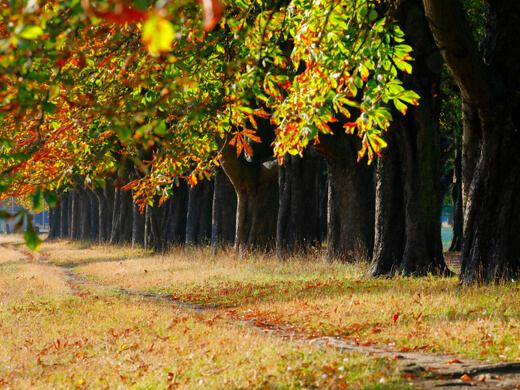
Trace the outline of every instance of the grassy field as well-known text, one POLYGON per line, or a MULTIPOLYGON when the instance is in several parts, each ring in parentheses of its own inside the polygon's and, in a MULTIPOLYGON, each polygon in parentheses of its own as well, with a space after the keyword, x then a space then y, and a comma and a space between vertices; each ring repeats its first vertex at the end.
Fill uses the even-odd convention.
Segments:
MULTIPOLYGON (((0 388, 115 388, 126 387, 140 389, 173 388, 351 388, 403 388, 403 381, 398 375, 394 362, 352 354, 348 355, 335 351, 267 335, 260 331, 225 319, 215 311, 203 314, 177 308, 166 303, 152 302, 87 287, 73 290, 66 280, 63 270, 50 264, 22 261, 24 257, 15 249, 0 247, 0 365, 0 388)), ((43 246, 44 259, 68 264, 111 259, 123 270, 135 260, 119 263, 132 256, 144 256, 143 252, 122 248, 97 248, 83 249, 76 245, 53 244, 43 246)), ((154 263, 156 258, 142 257, 142 261, 154 263)))
POLYGON ((76 270, 81 274, 105 284, 142 290, 169 293, 179 300, 207 305, 216 305, 231 316, 256 319, 271 324, 289 324, 309 334, 337 335, 365 343, 380 343, 389 345, 402 351, 415 350, 434 352, 454 353, 471 358, 496 361, 520 361, 520 285, 516 283, 468 288, 459 288, 456 278, 441 278, 435 277, 419 278, 367 279, 363 277, 366 265, 362 264, 331 264, 319 259, 303 259, 281 262, 264 255, 237 260, 230 252, 214 257, 205 249, 176 250, 166 256, 144 257, 121 262, 98 262, 81 266, 76 270))
POLYGON ((304 338, 319 335, 333 335, 365 345, 378 344, 400 351, 441 352, 490 361, 520 361, 520 297, 518 284, 460 289, 455 278, 395 278, 388 280, 370 280, 363 277, 365 266, 361 264, 326 263, 318 255, 282 262, 265 255, 237 260, 230 251, 213 257, 208 249, 177 249, 164 256, 154 256, 144 251, 125 247, 91 246, 65 242, 44 243, 40 256, 31 260, 16 245, 0 238, 0 386, 19 388, 40 387, 114 388, 119 386, 140 388, 404 388, 407 379, 397 372, 396 361, 340 352, 295 340, 282 339, 261 331, 261 327, 284 326, 304 338), (204 305, 212 309, 202 312, 180 309, 164 302, 153 302, 123 295, 113 287, 170 294, 179 300, 204 305), (66 267, 93 282, 79 287, 67 284, 66 267), (258 325, 257 329, 236 320, 249 320, 258 325))

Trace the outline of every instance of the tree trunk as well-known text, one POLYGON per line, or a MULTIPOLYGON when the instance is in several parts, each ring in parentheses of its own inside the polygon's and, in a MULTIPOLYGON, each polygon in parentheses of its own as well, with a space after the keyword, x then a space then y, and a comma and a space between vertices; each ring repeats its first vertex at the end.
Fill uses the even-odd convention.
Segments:
POLYGON ((461 153, 460 146, 457 146, 454 165, 452 194, 453 210, 453 235, 449 251, 462 251, 463 229, 463 209, 462 186, 462 180, 461 153))
POLYGON ((399 270, 403 256, 405 239, 405 221, 402 167, 396 134, 391 129, 387 135, 388 148, 383 151, 381 157, 377 160, 376 177, 375 231, 374 249, 370 271, 370 275, 377 276, 392 275, 399 270))
POLYGON ((372 253, 374 236, 374 180, 373 167, 367 165, 365 161, 357 163, 357 151, 359 147, 359 142, 357 138, 346 134, 340 123, 331 123, 335 135, 320 137, 320 144, 315 147, 326 159, 328 180, 327 223, 327 258, 331 260, 338 259, 344 261, 366 260, 370 258, 372 253))
POLYGON ((518 241, 518 233, 520 229, 520 204, 518 197, 520 190, 520 157, 517 151, 520 146, 520 139, 517 128, 512 122, 510 117, 502 117, 498 114, 495 120, 499 123, 492 123, 488 134, 483 137, 480 156, 475 168, 474 175, 470 186, 464 219, 465 232, 463 246, 463 256, 461 274, 461 280, 465 283, 471 283, 475 281, 493 281, 503 279, 517 278, 520 274, 520 245, 518 241))
POLYGON ((91 222, 92 216, 92 209, 90 199, 86 189, 79 185, 78 186, 79 202, 79 206, 81 209, 79 225, 80 223, 79 234, 79 239, 83 241, 90 241, 91 222))
POLYGON ((236 229, 235 236, 235 251, 242 255, 251 250, 266 250, 273 249, 276 241, 276 231, 278 207, 278 164, 275 160, 262 162, 255 160, 247 161, 241 157, 237 158, 235 149, 227 145, 223 148, 222 157, 222 167, 233 185, 237 195, 236 229))
POLYGON ((132 247, 137 245, 145 247, 145 231, 146 213, 141 213, 139 209, 139 205, 132 203, 132 215, 133 213, 132 222, 132 247))
POLYGON ((168 207, 168 218, 165 231, 165 241, 169 244, 179 244, 184 243, 186 235, 187 212, 188 208, 189 189, 187 183, 181 182, 178 186, 174 187, 172 198, 167 201, 168 207))
POLYGON ((396 112, 389 142, 394 151, 386 151, 380 162, 380 168, 378 172, 378 189, 376 231, 376 242, 371 268, 371 275, 390 275, 399 270, 402 274, 417 275, 425 275, 429 273, 449 273, 443 258, 441 234, 441 208, 442 204, 439 117, 440 112, 439 89, 442 61, 434 42, 425 17, 424 10, 419 0, 407 0, 402 3, 398 16, 409 41, 414 48, 415 61, 413 74, 406 77, 404 81, 407 87, 416 91, 421 95, 420 107, 412 108, 405 117, 396 112), (396 224, 390 224, 395 218, 396 224))
POLYGON ((86 192, 89 200, 90 206, 90 212, 89 210, 91 216, 90 221, 90 227, 88 237, 89 240, 95 242, 99 242, 99 228, 100 230, 99 207, 100 209, 99 201, 94 191, 89 188, 86 192))
POLYGON ((167 244, 164 231, 166 218, 169 211, 168 207, 164 207, 153 206, 146 206, 145 225, 145 248, 154 250, 156 252, 163 252, 167 249, 167 244))
POLYGON ((119 243, 131 243, 132 237, 132 213, 133 205, 131 193, 127 191, 118 188, 115 190, 112 229, 110 243, 114 244, 119 243))
POLYGON ((47 238, 50 239, 54 239, 60 237, 61 225, 61 217, 60 219, 61 211, 61 202, 56 205, 56 207, 50 209, 49 212, 49 232, 47 238))
POLYGON ((520 188, 520 157, 519 150, 520 104, 520 47, 516 41, 520 33, 520 7, 518 2, 499 0, 486 3, 486 37, 482 45, 482 55, 466 20, 462 2, 454 0, 423 0, 433 34, 461 92, 464 105, 463 157, 462 166, 464 215, 462 265, 460 279, 463 284, 513 278, 520 276, 520 243, 517 237, 520 226, 520 203, 518 195, 520 188))
POLYGON ((189 190, 188 206, 186 232, 186 244, 196 245, 210 242, 211 238, 212 203, 213 201, 213 181, 203 181, 189 190))
POLYGON ((320 241, 320 197, 325 189, 319 187, 322 183, 320 177, 325 169, 319 156, 313 155, 313 151, 309 150, 305 154, 303 158, 296 156, 286 156, 284 163, 279 169, 278 185, 279 189, 279 201, 277 227, 277 238, 276 242, 277 254, 279 258, 284 258, 299 251, 304 251, 314 245, 318 245, 320 241))
POLYGON ((211 241, 214 254, 220 247, 234 243, 236 218, 237 200, 237 196, 232 184, 226 174, 220 169, 215 176, 214 181, 214 189, 212 211, 212 234, 211 241))
POLYGON ((95 191, 98 201, 99 209, 98 207, 99 231, 98 238, 99 242, 109 242, 111 235, 113 213, 114 201, 114 189, 112 185, 107 182, 104 188, 97 188, 95 191))
POLYGON ((71 199, 72 197, 71 206, 71 238, 78 241, 81 237, 81 220, 82 216, 81 197, 79 185, 75 185, 71 192, 71 199))
POLYGON ((60 197, 60 205, 61 203, 60 212, 60 230, 59 237, 70 237, 70 218, 71 192, 63 192, 60 197))
POLYGON ((355 167, 355 151, 351 149, 344 160, 336 159, 328 161, 328 222, 327 255, 328 259, 337 259, 349 261, 370 259, 372 253, 374 232, 374 207, 373 176, 372 169, 362 163, 355 167))

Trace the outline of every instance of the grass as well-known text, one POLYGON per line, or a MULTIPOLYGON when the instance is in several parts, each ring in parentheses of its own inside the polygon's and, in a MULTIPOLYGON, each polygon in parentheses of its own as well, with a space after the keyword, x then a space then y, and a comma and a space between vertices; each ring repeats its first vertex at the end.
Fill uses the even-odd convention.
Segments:
MULTIPOLYGON (((22 261, 15 252, 0 247, 0 361, 0 387, 19 388, 127 388, 144 389, 167 388, 278 388, 282 389, 303 388, 402 388, 407 385, 400 379, 394 362, 352 354, 346 355, 332 349, 325 349, 299 342, 280 339, 230 320, 217 310, 202 314, 179 309, 166 303, 151 302, 87 287, 78 290, 67 283, 63 270, 50 264, 22 261)), ((63 242, 43 245, 44 258, 62 264, 84 264, 87 258, 92 264, 82 266, 83 272, 90 267, 102 270, 118 265, 120 270, 137 269, 137 265, 163 267, 170 262, 167 258, 146 257, 123 261, 123 255, 132 258, 135 252, 128 248, 83 248, 63 242), (100 263, 103 257, 112 262, 100 263)), ((136 276, 135 281, 143 288, 152 287, 136 276)), ((222 269, 219 277, 225 281, 227 273, 222 269)), ((154 281, 163 280, 157 270, 154 281)), ((143 256, 142 251, 136 251, 136 257, 143 256)), ((295 277, 290 270, 286 278, 295 277)), ((131 273, 116 277, 127 278, 131 273)))
POLYGON ((137 259, 150 256, 150 252, 137 248, 133 248, 129 245, 112 246, 106 245, 91 245, 87 243, 68 241, 55 241, 45 243, 42 251, 46 256, 48 260, 57 265, 68 267, 78 266, 84 264, 90 264, 98 262, 117 261, 122 261, 130 259, 137 259))
POLYGON ((165 256, 156 256, 117 262, 86 264, 78 268, 79 273, 102 283, 147 291, 166 292, 180 300, 207 305, 217 305, 229 316, 249 319, 253 318, 271 324, 289 324, 308 334, 335 335, 365 343, 387 344, 401 351, 416 350, 457 354, 475 359, 495 361, 520 361, 520 285, 516 283, 466 288, 459 287, 456 278, 439 278, 435 277, 417 278, 368 279, 362 278, 366 267, 362 264, 327 263, 319 258, 280 262, 266 255, 238 260, 228 251, 214 258, 207 249, 178 249, 165 256))

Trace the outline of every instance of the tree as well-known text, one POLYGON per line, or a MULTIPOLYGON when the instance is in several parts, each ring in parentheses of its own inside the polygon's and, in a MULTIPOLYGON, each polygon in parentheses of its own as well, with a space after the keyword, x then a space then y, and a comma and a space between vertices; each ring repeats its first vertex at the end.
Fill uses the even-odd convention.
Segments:
MULTIPOLYGON (((395 19, 393 2, 360 0, 312 2, 297 0, 289 2, 262 1, 249 3, 238 0, 228 2, 225 14, 206 12, 202 21, 198 4, 181 2, 158 3, 156 8, 130 3, 51 2, 50 6, 2 9, 3 26, 0 35, 4 49, 1 53, 3 115, 0 128, 3 147, 2 184, 18 195, 75 186, 71 210, 73 236, 81 237, 79 226, 81 194, 106 185, 106 178, 114 178, 115 189, 111 241, 132 241, 133 208, 128 190, 143 211, 154 202, 162 205, 173 194, 172 181, 185 180, 192 186, 209 177, 221 163, 234 185, 238 197, 237 216, 238 243, 258 242, 260 246, 274 243, 278 206, 278 166, 287 154, 301 156, 307 147, 319 144, 334 132, 349 140, 349 167, 366 156, 369 163, 386 146, 383 136, 392 122, 391 104, 404 113, 408 105, 417 105, 419 96, 402 85, 400 74, 411 72, 411 47, 404 43, 404 36, 395 19), (261 120, 269 121, 270 135, 264 137, 261 120), (128 164, 140 171, 137 179, 128 174, 128 164), (269 145, 269 158, 256 150, 262 145, 269 145), (70 177, 82 177, 83 183, 71 182, 70 177), (47 181, 47 171, 54 173, 47 181)), ((358 200, 363 190, 356 187, 358 200)), ((370 211, 365 216, 371 225, 370 211)))
POLYGON ((520 226, 520 202, 517 195, 520 188, 520 155, 517 150, 520 145, 518 129, 520 118, 518 114, 520 101, 518 94, 520 63, 520 49, 515 40, 520 31, 520 6, 515 2, 500 0, 486 2, 486 32, 480 51, 466 19, 464 9, 460 0, 423 0, 433 35, 454 78, 461 91, 463 103, 464 121, 462 161, 464 212, 464 233, 462 260, 461 282, 466 284, 477 282, 518 277, 520 270, 520 246, 516 239, 520 226))
POLYGON ((421 94, 422 104, 409 110, 406 116, 396 120, 389 132, 390 147, 383 152, 383 156, 378 160, 376 197, 376 234, 373 259, 370 273, 375 276, 392 274, 398 272, 415 275, 425 275, 429 273, 444 274, 449 272, 443 258, 440 231, 441 206, 443 198, 440 181, 441 175, 439 118, 440 110, 439 90, 442 62, 430 32, 421 2, 416 0, 402 1, 398 17, 409 40, 415 48, 414 73, 405 77, 405 85, 421 94))

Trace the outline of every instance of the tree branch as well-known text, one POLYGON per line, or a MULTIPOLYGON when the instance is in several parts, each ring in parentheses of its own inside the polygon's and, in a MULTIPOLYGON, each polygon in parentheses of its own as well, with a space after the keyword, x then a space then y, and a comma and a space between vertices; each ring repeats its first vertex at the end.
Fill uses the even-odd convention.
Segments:
POLYGON ((423 0, 425 11, 435 40, 464 98, 479 107, 490 105, 498 94, 498 81, 494 79, 491 73, 487 68, 478 49, 477 44, 473 38, 469 24, 466 19, 464 9, 460 0, 423 0))

